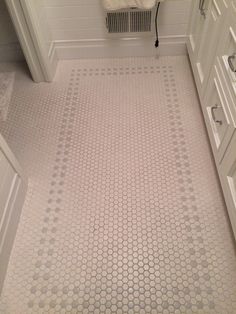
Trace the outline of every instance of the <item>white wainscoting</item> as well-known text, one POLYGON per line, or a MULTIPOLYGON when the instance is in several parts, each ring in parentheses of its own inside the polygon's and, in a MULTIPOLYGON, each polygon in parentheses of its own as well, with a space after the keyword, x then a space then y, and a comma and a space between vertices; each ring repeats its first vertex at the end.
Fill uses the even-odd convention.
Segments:
POLYGON ((22 51, 15 32, 12 21, 11 20, 4 1, 1 0, 0 3, 0 62, 9 61, 16 61, 23 60, 24 58, 22 51))
POLYGON ((17 42, 14 43, 0 44, 0 62, 7 62, 16 61, 20 61, 24 60, 24 57, 20 44, 17 42))
POLYGON ((154 37, 130 37, 130 35, 123 35, 119 38, 108 35, 105 26, 105 18, 103 9, 101 5, 101 0, 43 0, 42 4, 51 33, 53 44, 51 48, 52 55, 55 50, 58 55, 59 59, 89 58, 104 57, 144 56, 152 56, 158 53, 158 55, 178 55, 187 53, 185 47, 186 43, 187 23, 188 23, 191 0, 169 0, 161 4, 158 23, 159 27, 160 42, 160 46, 158 50, 154 48, 154 37))
MULTIPOLYGON (((34 5, 37 9, 37 13, 45 40, 44 44, 48 53, 49 58, 53 64, 56 55, 61 59, 108 57, 141 56, 166 55, 178 55, 186 53, 185 45, 191 0, 169 0, 161 4, 158 22, 160 39, 160 46, 157 51, 154 46, 154 37, 130 37, 130 35, 123 35, 119 38, 112 38, 107 33, 105 26, 105 18, 103 9, 101 5, 101 0, 41 0, 35 2, 34 5)), ((24 58, 9 16, 3 1, 0 1, 0 61, 20 60, 24 58)))

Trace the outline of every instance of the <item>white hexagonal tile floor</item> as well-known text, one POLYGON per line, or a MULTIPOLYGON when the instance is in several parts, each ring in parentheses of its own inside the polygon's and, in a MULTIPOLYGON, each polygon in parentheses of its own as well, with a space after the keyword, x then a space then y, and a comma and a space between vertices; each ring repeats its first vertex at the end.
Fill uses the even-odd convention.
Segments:
POLYGON ((212 157, 187 57, 163 57, 158 59, 150 58, 139 58, 67 61, 61 63, 54 84, 33 84, 22 69, 15 67, 16 79, 12 101, 7 121, 1 125, 0 129, 28 174, 30 181, 29 188, 10 261, 0 304, 1 313, 17 314, 38 313, 84 313, 191 314, 236 314, 236 262, 235 245, 212 157))

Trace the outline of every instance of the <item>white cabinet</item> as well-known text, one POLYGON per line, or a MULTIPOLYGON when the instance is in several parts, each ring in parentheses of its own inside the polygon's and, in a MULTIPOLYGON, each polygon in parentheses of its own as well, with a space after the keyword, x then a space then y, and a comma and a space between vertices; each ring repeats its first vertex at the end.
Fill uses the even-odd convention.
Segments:
POLYGON ((216 61, 217 65, 221 71, 221 74, 226 84, 227 93, 229 93, 233 99, 234 105, 231 106, 231 114, 235 122, 236 120, 236 7, 232 3, 225 17, 225 21, 224 26, 222 29, 222 35, 220 39, 217 51, 216 61))
POLYGON ((227 150, 224 158, 223 161, 219 167, 219 172, 223 190, 231 222, 235 236, 236 238, 236 134, 235 134, 227 150))
POLYGON ((196 59, 203 36, 203 34, 206 22, 206 14, 209 4, 209 0, 208 0, 208 4, 204 3, 203 4, 201 0, 196 0, 198 1, 192 1, 191 16, 191 18, 189 28, 189 39, 187 43, 189 55, 193 60, 196 59))
POLYGON ((17 161, 4 140, 0 134, 0 293, 2 287, 10 255, 11 250, 15 236, 26 191, 26 180, 19 165, 17 161))
POLYGON ((187 46, 196 84, 198 91, 203 113, 213 152, 230 218, 236 239, 236 0, 212 0, 208 2, 205 19, 199 12, 197 4, 205 2, 201 1, 193 1, 193 12, 191 17, 189 37, 187 46))
POLYGON ((219 36, 223 22, 224 15, 226 11, 227 7, 225 2, 221 0, 213 0, 210 4, 207 12, 205 28, 203 33, 203 37, 199 49, 196 62, 196 82, 198 86, 200 93, 203 94, 205 90, 209 76, 213 63, 216 49, 218 44, 219 36))
POLYGON ((227 2, 220 0, 216 0, 206 1, 200 0, 198 1, 193 1, 193 13, 191 18, 189 35, 189 39, 187 45, 190 58, 196 83, 200 98, 201 98, 204 93, 210 73, 212 67, 219 38, 220 29, 223 23, 224 15, 228 7, 227 2), (200 11, 201 5, 203 9, 200 11))
POLYGON ((216 162, 221 162, 226 150, 229 143, 235 130, 235 122, 231 114, 231 108, 235 106, 229 94, 225 92, 226 91, 226 85, 216 65, 213 65, 206 92, 202 100, 202 108, 208 132, 214 154, 216 162))

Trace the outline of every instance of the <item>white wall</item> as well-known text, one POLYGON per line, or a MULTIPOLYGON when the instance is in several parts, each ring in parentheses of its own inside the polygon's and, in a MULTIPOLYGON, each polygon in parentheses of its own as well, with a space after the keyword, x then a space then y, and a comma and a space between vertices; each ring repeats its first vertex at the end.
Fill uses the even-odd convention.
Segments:
POLYGON ((5 4, 4 0, 0 0, 0 62, 3 61, 12 61, 24 59, 17 37, 11 20, 5 4))
MULTIPOLYGON (((101 0, 34 0, 31 3, 35 10, 37 16, 35 22, 39 24, 44 40, 44 47, 49 58, 53 60, 56 52, 61 59, 68 58, 99 57, 114 57, 142 55, 155 55, 157 51, 153 46, 153 38, 147 38, 136 36, 127 40, 117 39, 111 39, 108 35, 105 26, 105 21, 104 12, 101 5, 101 0)), ((185 53, 186 34, 191 0, 168 0, 161 4, 159 16, 159 32, 161 45, 158 51, 161 54, 181 54, 185 53)), ((19 44, 8 13, 4 4, 4 0, 0 0, 0 60, 10 60, 23 58, 19 44)))
MULTIPOLYGON (((101 0, 42 0, 42 5, 44 5, 50 29, 60 57, 63 58, 90 57, 99 56, 114 56, 122 54, 123 48, 124 54, 132 55, 134 49, 129 48, 135 46, 141 55, 148 53, 147 47, 147 39, 136 38, 136 40, 120 41, 116 41, 109 39, 106 30, 104 20, 104 12, 101 6, 101 0), (121 50, 119 46, 124 46, 121 50)), ((183 49, 185 40, 191 0, 170 0, 161 4, 159 18, 159 30, 162 46, 166 48, 164 54, 168 51, 172 54, 184 52, 180 48, 181 44, 183 49), (173 51, 173 44, 177 51, 173 51)), ((150 47, 149 54, 153 54, 155 50, 153 47, 153 40, 149 40, 150 47)))

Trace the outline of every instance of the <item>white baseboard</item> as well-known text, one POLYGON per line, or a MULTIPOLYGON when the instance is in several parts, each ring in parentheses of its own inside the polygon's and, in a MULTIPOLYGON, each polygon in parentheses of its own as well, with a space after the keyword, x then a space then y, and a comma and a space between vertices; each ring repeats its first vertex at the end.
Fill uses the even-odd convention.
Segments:
POLYGON ((19 43, 12 43, 8 44, 0 44, 0 62, 17 61, 21 61, 25 59, 21 48, 19 43))
POLYGON ((56 49, 55 42, 52 41, 50 45, 49 51, 48 54, 49 61, 51 65, 52 72, 55 74, 56 72, 58 62, 58 58, 56 49))
POLYGON ((130 57, 164 55, 187 55, 186 44, 186 36, 176 36, 174 37, 160 37, 160 44, 159 48, 154 48, 155 38, 137 38, 111 39, 89 40, 58 40, 54 42, 56 52, 59 59, 70 59, 91 58, 124 57, 130 57))
MULTIPOLYGON (((176 36, 174 37, 160 37, 160 45, 158 49, 154 47, 155 38, 128 38, 118 39, 120 38, 108 39, 82 40, 57 40, 52 43, 49 50, 49 59, 53 67, 56 68, 57 60, 64 59, 96 58, 129 57, 164 55, 186 55, 186 36, 176 36)), ((10 44, 0 45, 0 62, 15 61, 20 61, 25 59, 19 43, 12 43, 10 44)))

